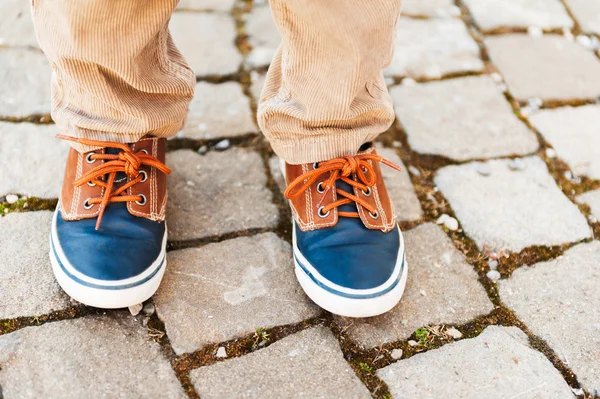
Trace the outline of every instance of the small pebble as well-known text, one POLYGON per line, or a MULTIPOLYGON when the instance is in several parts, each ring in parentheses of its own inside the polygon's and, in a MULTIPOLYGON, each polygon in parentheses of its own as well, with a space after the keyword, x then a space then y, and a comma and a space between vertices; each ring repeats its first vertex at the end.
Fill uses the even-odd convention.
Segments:
POLYGON ((226 139, 219 142, 215 145, 215 149, 219 150, 223 150, 227 149, 230 145, 230 141, 227 139, 226 139))
POLYGON ((502 92, 507 92, 508 90, 508 89, 507 85, 502 83, 503 84, 499 84, 499 86, 498 86, 502 92))
POLYGON ((405 326, 408 324, 408 320, 407 319, 403 319, 402 321, 401 319, 401 324, 405 326))
POLYGON ((405 78, 401 81, 402 86, 403 85, 408 86, 414 86, 418 83, 415 80, 409 77, 405 78))
POLYGON ((573 393, 578 396, 581 395, 585 394, 584 393, 583 389, 579 388, 572 388, 573 393))
POLYGON ((227 353, 225 347, 219 347, 216 353, 216 357, 220 358, 224 358, 227 357, 227 353))
POLYGON ((527 106, 520 108, 520 112, 523 117, 528 118, 531 114, 533 110, 528 106, 527 106))
POLYGON ((477 164, 477 172, 482 175, 485 176, 489 176, 491 173, 491 168, 489 164, 487 163, 481 163, 477 164))
POLYGON ((543 31, 540 27, 534 26, 532 26, 527 29, 529 35, 533 37, 540 37, 543 35, 543 31))
POLYGON ((412 165, 411 164, 408 168, 409 171, 412 175, 417 176, 421 176, 421 173, 418 168, 417 168, 412 165))
POLYGON ((427 295, 425 290, 421 290, 419 291, 421 295, 421 296, 426 297, 427 295))
POLYGON ((556 157, 556 153, 554 149, 552 148, 547 148, 545 152, 546 152, 546 156, 549 158, 554 158, 556 157))
POLYGON ((452 231, 456 231, 457 230, 459 226, 458 221, 454 218, 446 214, 442 214, 437 220, 436 223, 438 224, 442 224, 448 229, 452 231))
POLYGON ((193 181, 190 180, 185 183, 189 186, 193 186, 191 187, 195 186, 195 183, 193 181))
POLYGON ((498 261, 496 260, 490 260, 488 263, 491 270, 497 270, 498 266, 498 261))
POLYGON ((129 312, 130 310, 131 315, 136 316, 139 314, 143 307, 144 306, 140 303, 129 307, 129 312))
POLYGON ((593 43, 590 37, 589 37, 585 35, 578 35, 576 39, 578 43, 584 47, 589 50, 593 50, 593 43))
POLYGON ((148 303, 143 306, 142 311, 145 315, 149 316, 155 313, 155 305, 152 303, 148 303))
POLYGON ((398 148, 402 147, 402 143, 399 141, 393 141, 392 145, 394 145, 392 146, 398 148))
POLYGON ((509 165, 508 165, 511 170, 520 171, 524 170, 525 169, 525 165, 523 161, 521 159, 517 158, 509 160, 509 165))
POLYGON ((13 194, 8 194, 10 195, 6 195, 6 201, 10 204, 12 204, 18 201, 19 199, 19 197, 18 196, 13 194))
POLYGON ((455 339, 458 339, 462 337, 463 335, 460 331, 453 327, 446 330, 446 333, 455 339))
POLYGON ((403 351, 400 349, 393 349, 391 353, 391 355, 392 359, 397 360, 401 358, 403 354, 403 351))
POLYGON ((488 279, 495 281, 499 280, 501 277, 500 273, 496 270, 491 270, 485 275, 489 278, 488 279))
POLYGON ((208 147, 205 145, 201 146, 198 150, 198 153, 201 154, 206 154, 208 151, 208 147))
POLYGON ((417 342, 413 340, 409 340, 408 343, 409 345, 413 347, 418 345, 418 343, 417 342))
POLYGON ((391 86, 395 83, 393 78, 391 77, 386 77, 385 79, 386 85, 391 86))
POLYGON ((499 73, 495 72, 490 75, 494 82, 499 83, 503 82, 503 78, 502 77, 499 73))

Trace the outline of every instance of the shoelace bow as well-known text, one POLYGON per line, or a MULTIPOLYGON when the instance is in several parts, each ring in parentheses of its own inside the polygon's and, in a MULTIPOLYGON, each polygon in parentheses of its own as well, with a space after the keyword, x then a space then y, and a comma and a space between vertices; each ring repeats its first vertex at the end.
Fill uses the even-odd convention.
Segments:
MULTIPOLYGON (((284 194, 289 199, 294 199, 301 195, 317 180, 326 173, 330 173, 330 177, 317 187, 317 191, 321 194, 321 198, 317 206, 319 214, 325 218, 331 210, 343 205, 355 203, 360 205, 369 211, 371 215, 377 215, 377 210, 363 199, 353 194, 340 189, 335 186, 336 181, 340 180, 370 195, 371 189, 376 183, 376 178, 374 169, 368 161, 380 162, 400 171, 400 167, 376 154, 363 154, 359 155, 340 157, 325 162, 315 163, 314 169, 302 174, 289 184, 284 194), (329 191, 334 188, 340 199, 324 206, 322 204, 329 191), (355 173, 358 179, 352 179, 355 173)), ((339 211, 338 215, 342 217, 360 218, 358 212, 351 212, 339 211)))
POLYGON ((120 149, 122 151, 117 154, 96 154, 91 152, 88 156, 90 161, 101 160, 105 161, 75 181, 74 185, 78 187, 87 184, 92 186, 96 185, 105 189, 103 197, 93 197, 85 200, 88 205, 101 204, 99 213, 95 228, 99 229, 107 204, 114 202, 135 202, 145 204, 145 198, 140 195, 125 195, 126 191, 149 176, 140 172, 140 167, 144 165, 153 167, 166 174, 170 174, 171 170, 159 160, 143 151, 134 152, 127 144, 122 143, 76 138, 57 134, 58 138, 79 143, 88 146, 120 149), (122 185, 113 191, 116 174, 122 172, 134 179, 122 185), (102 179, 108 174, 107 181, 102 179))

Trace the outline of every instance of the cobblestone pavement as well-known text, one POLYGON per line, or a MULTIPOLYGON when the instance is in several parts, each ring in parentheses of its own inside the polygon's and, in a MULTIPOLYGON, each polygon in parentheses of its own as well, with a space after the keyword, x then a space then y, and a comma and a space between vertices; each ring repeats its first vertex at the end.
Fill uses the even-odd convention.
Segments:
POLYGON ((55 284, 47 255, 49 222, 56 203, 67 145, 52 138, 58 129, 50 121, 49 66, 36 43, 26 0, 1 0, 0 9, 0 219, 0 398, 54 397, 215 397, 537 398, 600 397, 600 143, 600 56, 600 2, 593 0, 406 0, 398 31, 397 51, 386 73, 398 120, 377 142, 385 156, 404 165, 403 173, 385 173, 405 233, 410 271, 406 293, 399 306, 384 316, 361 320, 334 317, 310 303, 294 279, 290 245, 290 214, 281 192, 281 177, 275 156, 259 132, 254 115, 264 75, 279 40, 265 0, 183 0, 171 22, 173 36, 199 77, 187 125, 169 144, 170 189, 168 269, 162 286, 137 317, 126 311, 101 311, 72 302, 55 284))

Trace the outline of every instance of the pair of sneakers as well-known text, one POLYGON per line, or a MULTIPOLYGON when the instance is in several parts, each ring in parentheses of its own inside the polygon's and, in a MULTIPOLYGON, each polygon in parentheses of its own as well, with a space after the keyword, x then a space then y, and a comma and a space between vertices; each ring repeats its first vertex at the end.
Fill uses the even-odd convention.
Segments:
MULTIPOLYGON (((97 149, 83 154, 71 149, 68 157, 60 200, 52 222, 50 256, 55 276, 64 291, 77 301, 99 308, 121 308, 134 306, 150 298, 158 288, 166 268, 167 227, 165 221, 167 199, 166 176, 170 171, 165 164, 166 139, 146 137, 135 143, 125 144, 58 136, 97 149)), ((333 313, 353 317, 368 317, 384 313, 398 304, 404 290, 407 271, 403 241, 380 170, 380 162, 398 168, 375 153, 374 145, 367 143, 360 148, 357 154, 312 164, 293 165, 281 163, 287 185, 285 195, 289 200, 293 215, 293 252, 297 279, 306 293, 316 304, 333 313)))

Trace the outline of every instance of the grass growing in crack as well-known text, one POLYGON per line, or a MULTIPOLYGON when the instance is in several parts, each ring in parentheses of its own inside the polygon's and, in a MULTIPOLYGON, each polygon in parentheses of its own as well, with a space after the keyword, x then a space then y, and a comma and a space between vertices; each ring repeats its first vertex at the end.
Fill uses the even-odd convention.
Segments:
POLYGON ((33 197, 29 197, 27 198, 22 198, 11 204, 4 199, 0 201, 0 216, 2 216, 14 212, 25 212, 34 211, 49 210, 53 211, 56 207, 58 200, 56 199, 44 199, 33 197))
POLYGON ((368 373, 372 373, 373 369, 373 367, 364 362, 360 362, 359 364, 359 368, 363 371, 367 372, 368 373))
POLYGON ((255 350, 268 344, 270 340, 270 336, 268 332, 263 328, 258 328, 255 333, 254 336, 254 341, 252 346, 253 350, 255 350))

